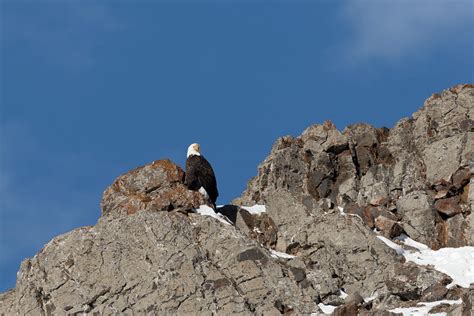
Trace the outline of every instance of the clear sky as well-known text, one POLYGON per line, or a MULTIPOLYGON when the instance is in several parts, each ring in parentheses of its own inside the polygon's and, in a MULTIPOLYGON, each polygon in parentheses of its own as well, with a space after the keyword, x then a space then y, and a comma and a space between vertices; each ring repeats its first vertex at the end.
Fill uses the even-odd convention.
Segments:
POLYGON ((358 122, 390 127, 398 120, 418 110, 429 95, 456 84, 473 82, 473 4, 472 0, 286 1, 139 1, 46 1, 0 0, 1 41, 0 160, 0 292, 13 287, 21 260, 32 256, 53 237, 81 226, 95 224, 100 214, 99 203, 103 190, 120 174, 156 159, 169 158, 183 167, 188 144, 199 141, 203 152, 215 169, 221 194, 217 203, 224 204, 239 196, 279 136, 300 134, 307 126, 330 119, 342 130, 346 125, 358 122))

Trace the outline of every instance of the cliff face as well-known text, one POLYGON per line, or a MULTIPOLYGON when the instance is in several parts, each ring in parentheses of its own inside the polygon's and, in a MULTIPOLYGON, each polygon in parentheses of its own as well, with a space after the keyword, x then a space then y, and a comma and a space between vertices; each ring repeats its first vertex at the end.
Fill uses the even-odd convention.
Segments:
POLYGON ((192 211, 205 203, 201 195, 186 189, 182 182, 184 171, 168 160, 157 161, 124 174, 105 190, 101 204, 102 214, 96 226, 79 228, 53 239, 34 257, 23 262, 17 276, 16 288, 0 295, 0 315, 125 314, 281 314, 293 312, 297 314, 322 314, 325 306, 339 306, 333 311, 337 315, 379 315, 383 311, 424 302, 462 299, 462 304, 437 308, 456 315, 473 313, 474 287, 447 286, 453 279, 431 267, 419 265, 408 261, 382 241, 381 236, 392 239, 404 234, 433 248, 474 246, 474 85, 461 85, 432 96, 411 119, 403 119, 392 129, 378 129, 365 124, 352 125, 340 132, 329 122, 309 127, 301 136, 280 138, 241 197, 231 205, 217 209, 231 220, 232 225, 192 211), (257 213, 243 205, 265 204, 266 213, 257 213))
MULTIPOLYGON (((411 119, 401 119, 393 129, 375 128, 366 124, 351 125, 340 133, 329 120, 321 125, 314 125, 305 130, 301 136, 294 138, 290 136, 281 138, 274 145, 271 153, 259 167, 258 176, 251 180, 242 197, 235 203, 256 203, 267 204, 276 217, 289 200, 288 195, 300 205, 300 211, 283 224, 292 227, 300 222, 298 216, 307 217, 309 213, 315 215, 335 205, 343 207, 346 212, 360 215, 369 227, 379 229, 388 234, 384 229, 389 220, 399 221, 402 227, 411 237, 436 249, 442 247, 456 247, 474 244, 473 226, 469 224, 472 220, 474 185, 469 185, 474 169, 474 124, 473 85, 464 85, 455 87, 430 97, 425 103, 422 109, 415 113, 411 119), (382 216, 378 223, 375 219, 382 216)), ((292 241, 281 232, 280 249, 284 250, 292 241)))

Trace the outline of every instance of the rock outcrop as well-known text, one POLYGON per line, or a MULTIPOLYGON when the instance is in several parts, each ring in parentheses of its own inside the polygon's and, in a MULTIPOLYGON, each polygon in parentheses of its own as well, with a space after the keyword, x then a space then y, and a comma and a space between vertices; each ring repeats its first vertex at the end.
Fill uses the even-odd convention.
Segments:
POLYGON ((139 211, 172 211, 170 210, 185 211, 198 207, 207 203, 202 195, 195 191, 188 190, 184 184, 184 173, 182 169, 169 160, 159 160, 147 165, 140 167, 120 176, 105 190, 101 203, 102 215, 108 217, 117 218, 133 214, 139 211))
MULTIPOLYGON (((321 125, 309 126, 300 137, 285 136, 277 140, 269 156, 259 167, 258 176, 251 180, 242 197, 236 200, 237 204, 270 204, 271 216, 281 225, 291 225, 290 220, 297 226, 310 214, 317 215, 334 206, 343 207, 346 212, 359 215, 370 228, 375 228, 376 219, 382 217, 399 223, 409 236, 436 249, 442 247, 456 247, 474 244, 472 211, 474 207, 473 183, 474 163, 474 87, 470 85, 460 85, 429 97, 421 110, 415 113, 411 119, 401 119, 393 129, 375 128, 366 124, 351 125, 341 132, 329 121, 321 125), (288 192, 299 206, 298 215, 290 218, 284 215, 288 198, 279 198, 281 191, 288 192), (279 221, 280 212, 284 217, 279 221)), ((292 242, 281 233, 281 238, 287 244, 292 242)), ((382 229, 388 225, 384 224, 376 228, 382 229)), ((388 230, 394 227, 389 225, 388 230)))
POLYGON ((280 137, 241 197, 217 211, 229 218, 233 226, 192 211, 207 203, 199 193, 188 190, 183 183, 183 171, 169 160, 159 160, 121 175, 105 191, 101 202, 102 214, 95 226, 80 228, 52 239, 38 254, 22 263, 14 289, 0 295, 0 315, 126 315, 209 314, 274 315, 294 313, 298 315, 323 314, 318 304, 337 306, 334 315, 390 315, 389 309, 445 299, 462 299, 462 305, 438 307, 437 312, 445 311, 452 315, 469 315, 473 310, 474 288, 446 287, 452 281, 450 277, 429 267, 408 262, 385 244, 377 236, 393 238, 403 233, 434 248, 474 245, 474 86, 459 85, 429 98, 413 118, 401 120, 393 129, 375 128, 365 124, 352 125, 340 133, 330 121, 309 127, 300 137, 280 137), (264 204, 267 212, 257 215, 242 206, 264 204), (351 294, 344 299, 343 292, 351 294))

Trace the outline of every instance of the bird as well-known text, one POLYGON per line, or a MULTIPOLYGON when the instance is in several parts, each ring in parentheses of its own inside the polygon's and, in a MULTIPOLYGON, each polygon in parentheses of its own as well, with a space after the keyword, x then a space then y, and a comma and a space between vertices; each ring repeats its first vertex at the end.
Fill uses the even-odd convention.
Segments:
POLYGON ((209 200, 216 209, 216 202, 218 195, 217 181, 213 170, 210 164, 201 154, 200 149, 200 144, 194 143, 188 146, 185 175, 185 184, 188 189, 201 192, 207 200, 209 200))

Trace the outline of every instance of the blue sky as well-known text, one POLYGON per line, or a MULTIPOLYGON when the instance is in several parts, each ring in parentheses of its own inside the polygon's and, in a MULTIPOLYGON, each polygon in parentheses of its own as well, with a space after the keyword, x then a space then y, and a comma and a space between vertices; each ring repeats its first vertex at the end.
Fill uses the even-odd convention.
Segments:
POLYGON ((1 38, 0 97, 0 292, 13 287, 21 260, 34 255, 51 238, 80 226, 95 224, 100 214, 99 203, 103 190, 120 174, 156 159, 169 158, 184 167, 187 145, 199 141, 204 154, 213 165, 217 175, 220 192, 219 203, 226 203, 239 196, 278 136, 299 135, 308 125, 330 119, 341 129, 350 124, 360 122, 389 127, 420 108, 427 97, 455 84, 473 82, 473 2, 468 0, 328 1, 169 1, 43 1, 3 0, 0 4, 1 38))

